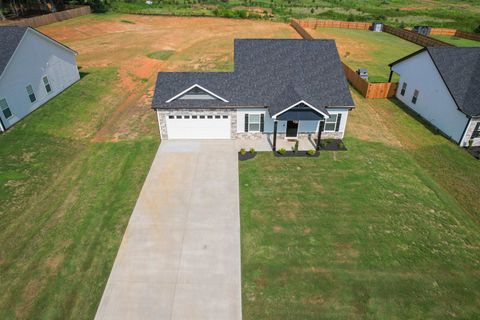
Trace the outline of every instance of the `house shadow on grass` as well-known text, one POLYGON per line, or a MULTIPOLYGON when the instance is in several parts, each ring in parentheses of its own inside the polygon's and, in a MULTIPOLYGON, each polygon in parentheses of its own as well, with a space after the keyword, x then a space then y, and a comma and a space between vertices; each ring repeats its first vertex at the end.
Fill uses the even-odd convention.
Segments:
POLYGON ((390 98, 388 98, 388 100, 397 106, 408 115, 420 123, 425 128, 431 132, 432 134, 441 136, 449 140, 455 144, 457 144, 456 142, 452 140, 452 139, 437 128, 419 114, 401 102, 401 101, 394 97, 390 98))

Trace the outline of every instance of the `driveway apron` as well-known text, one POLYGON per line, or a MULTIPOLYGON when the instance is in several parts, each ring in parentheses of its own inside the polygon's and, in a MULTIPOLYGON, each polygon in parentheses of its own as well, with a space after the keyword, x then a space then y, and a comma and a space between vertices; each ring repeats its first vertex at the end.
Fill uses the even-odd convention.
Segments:
POLYGON ((241 319, 240 225, 239 214, 239 192, 237 155, 234 141, 191 141, 171 140, 162 142, 136 204, 123 239, 96 315, 96 320, 111 319, 241 319))

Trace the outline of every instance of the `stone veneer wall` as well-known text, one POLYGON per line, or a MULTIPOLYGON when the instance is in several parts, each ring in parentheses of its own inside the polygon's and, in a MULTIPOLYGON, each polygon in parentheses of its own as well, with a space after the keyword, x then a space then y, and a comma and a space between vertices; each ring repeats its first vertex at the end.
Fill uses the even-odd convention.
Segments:
MULTIPOLYGON (((468 128, 467 129, 465 136, 466 138, 465 140, 468 146, 468 142, 471 138, 473 132, 477 124, 478 123, 480 122, 480 118, 476 119, 472 119, 468 128)), ((473 146, 480 146, 480 137, 478 138, 473 139, 473 146)))
POLYGON ((231 137, 235 138, 237 134, 237 119, 236 110, 232 109, 227 109, 221 108, 223 109, 177 109, 157 110, 157 114, 159 119, 159 123, 162 139, 167 140, 168 136, 166 121, 166 117, 172 115, 174 116, 179 115, 207 115, 207 114, 215 116, 216 114, 221 116, 226 115, 230 116, 231 122, 231 137))

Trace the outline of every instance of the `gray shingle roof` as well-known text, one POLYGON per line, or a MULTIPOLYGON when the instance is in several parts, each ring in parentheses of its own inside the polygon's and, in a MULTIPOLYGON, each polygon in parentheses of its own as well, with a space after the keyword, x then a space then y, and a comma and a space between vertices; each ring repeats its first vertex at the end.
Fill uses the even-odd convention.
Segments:
POLYGON ((0 76, 9 62, 11 57, 15 51, 20 41, 28 28, 27 27, 9 26, 1 26, 0 29, 0 76))
POLYGON ((429 47, 427 49, 433 61, 456 103, 461 111, 470 116, 480 116, 480 47, 463 48, 459 47, 429 47))
POLYGON ((297 102, 303 100, 317 108, 329 106, 354 106, 335 44, 334 40, 260 39, 242 39, 235 41, 235 71, 227 73, 183 73, 179 72, 171 73, 160 72, 158 76, 152 106, 156 108, 180 108, 242 106, 268 106, 272 115, 297 102), (227 100, 228 102, 217 100, 175 100, 169 103, 165 102, 194 84, 200 85, 227 100))

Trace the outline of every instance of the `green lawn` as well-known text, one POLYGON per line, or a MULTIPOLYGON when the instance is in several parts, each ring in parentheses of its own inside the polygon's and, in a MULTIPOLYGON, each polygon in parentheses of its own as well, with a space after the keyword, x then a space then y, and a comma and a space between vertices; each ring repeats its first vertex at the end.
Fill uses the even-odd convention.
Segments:
POLYGON ((381 33, 364 30, 333 28, 318 28, 314 30, 307 29, 316 39, 335 39, 340 57, 348 66, 354 70, 361 68, 367 68, 369 72, 369 82, 387 82, 390 71, 389 64, 411 53, 421 49, 421 47, 412 43, 390 34, 382 32, 381 33))
POLYGON ((475 318, 480 312, 480 260, 480 249, 478 189, 480 185, 480 162, 442 137, 433 133, 389 100, 365 100, 355 94, 357 108, 349 118, 349 134, 345 140, 349 152, 324 152, 316 159, 275 158, 269 153, 260 154, 255 159, 240 163, 243 305, 244 319, 418 319, 475 318))
POLYGON ((452 44, 459 47, 478 47, 480 46, 480 42, 473 40, 466 39, 454 36, 446 36, 434 35, 430 37, 452 44))
POLYGON ((82 80, 30 115, 0 137, 0 184, 2 188, 0 195, 0 278, 0 319, 93 319, 130 215, 158 144, 158 137, 153 134, 122 142, 92 142, 92 138, 109 116, 115 106, 109 98, 115 94, 111 84, 118 77, 116 68, 87 69, 82 80))

